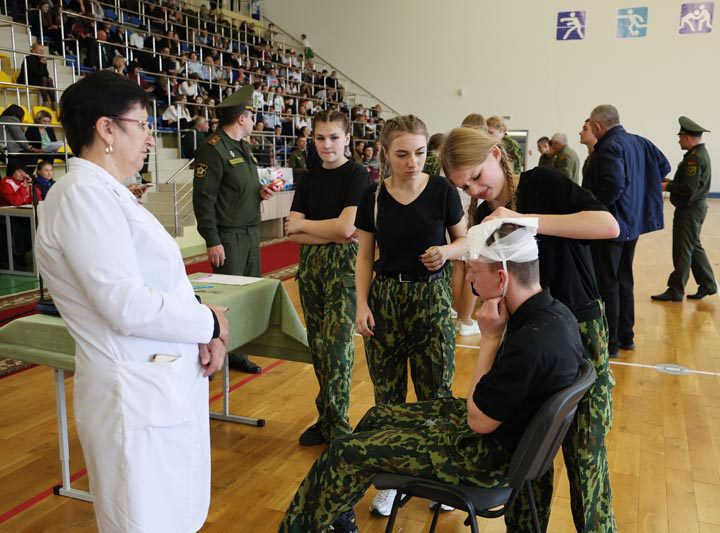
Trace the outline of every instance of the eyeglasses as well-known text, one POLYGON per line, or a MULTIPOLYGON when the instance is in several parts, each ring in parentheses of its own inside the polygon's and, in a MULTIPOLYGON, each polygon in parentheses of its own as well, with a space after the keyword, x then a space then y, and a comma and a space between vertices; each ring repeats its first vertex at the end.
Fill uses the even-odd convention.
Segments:
POLYGON ((118 120, 122 121, 135 123, 139 125, 142 129, 147 131, 148 133, 152 133, 153 129, 153 124, 148 121, 143 121, 127 117, 115 116, 109 116, 113 120, 118 120))

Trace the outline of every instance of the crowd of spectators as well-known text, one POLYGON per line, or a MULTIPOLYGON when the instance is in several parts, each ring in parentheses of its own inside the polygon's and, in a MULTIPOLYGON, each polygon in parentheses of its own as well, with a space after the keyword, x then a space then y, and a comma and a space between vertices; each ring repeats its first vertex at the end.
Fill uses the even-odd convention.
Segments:
MULTIPOLYGON (((258 110, 255 142, 258 146, 261 164, 286 163, 293 148, 295 137, 308 135, 313 114, 318 110, 332 108, 348 114, 352 121, 352 134, 356 139, 377 140, 383 124, 381 107, 348 106, 345 89, 334 70, 317 69, 312 59, 314 54, 305 35, 303 47, 297 49, 279 42, 273 23, 264 28, 248 20, 227 20, 221 11, 203 5, 196 11, 193 6, 174 0, 165 0, 155 3, 138 0, 121 0, 116 4, 102 4, 96 0, 36 0, 27 14, 32 34, 54 54, 63 54, 85 71, 111 69, 138 82, 157 101, 157 127, 183 131, 191 130, 199 117, 206 118, 210 132, 217 126, 214 105, 242 86, 250 84, 254 87, 253 106, 258 110), (264 131, 274 139, 262 139, 264 131), (276 136, 284 137, 281 143, 276 136)), ((45 72, 32 79, 52 88, 52 81, 45 72)), ((54 99, 48 94, 47 105, 54 105, 54 99)))

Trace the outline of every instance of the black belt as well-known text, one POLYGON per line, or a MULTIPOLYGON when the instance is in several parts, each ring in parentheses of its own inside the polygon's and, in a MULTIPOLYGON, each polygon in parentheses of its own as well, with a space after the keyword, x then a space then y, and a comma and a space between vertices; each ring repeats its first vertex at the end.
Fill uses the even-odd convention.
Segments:
POLYGON ((391 279, 404 283, 419 282, 430 282, 442 278, 444 275, 444 270, 440 270, 429 274, 419 274, 387 273, 377 274, 378 278, 391 279))

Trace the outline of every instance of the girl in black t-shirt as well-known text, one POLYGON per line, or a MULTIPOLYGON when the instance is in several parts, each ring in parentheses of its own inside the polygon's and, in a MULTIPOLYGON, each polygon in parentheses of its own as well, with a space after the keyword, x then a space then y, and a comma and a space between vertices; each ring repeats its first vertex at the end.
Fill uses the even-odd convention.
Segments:
POLYGON ((401 403, 406 400, 408 359, 418 400, 450 396, 454 365, 455 336, 451 313, 450 273, 444 267, 448 260, 462 257, 465 245, 465 228, 459 194, 445 179, 422 172, 426 157, 427 131, 422 121, 411 115, 388 120, 381 135, 383 161, 392 169, 391 176, 368 188, 360 202, 356 221, 360 242, 356 266, 357 300, 357 330, 366 337, 365 345, 370 375, 374 385, 376 404, 401 403), (445 233, 447 229, 453 241, 447 245, 445 233), (376 244, 380 252, 373 264, 376 244))
POLYGON ((320 388, 316 401, 318 420, 301 435, 300 444, 310 446, 325 443, 335 438, 353 432, 348 420, 349 397, 354 357, 355 282, 354 268, 357 251, 357 238, 355 224, 357 206, 361 195, 371 182, 367 170, 344 157, 345 147, 350 143, 348 116, 336 111, 324 111, 316 114, 313 120, 313 135, 322 166, 315 168, 300 182, 295 194, 285 229, 289 239, 302 244, 297 278, 301 302, 305 317, 310 351, 320 388))
MULTIPOLYGON (((562 447, 569 480, 573 517, 577 531, 618 531, 613 515, 605 443, 605 437, 610 428, 612 416, 612 391, 614 379, 608 365, 607 329, 587 241, 597 239, 613 239, 619 234, 618 223, 593 195, 553 169, 539 167, 523 173, 518 177, 513 175, 512 166, 500 142, 486 133, 470 128, 453 129, 441 150, 441 162, 446 175, 453 184, 472 197, 484 201, 477 209, 476 224, 486 217, 535 217, 539 218, 538 237, 541 285, 573 312, 577 319, 584 348, 583 356, 594 365, 597 375, 594 385, 580 403, 574 420, 562 447)), ((538 507, 542 522, 547 525, 552 490, 552 469, 535 483, 538 507)), ((529 508, 524 492, 506 517, 507 529, 514 529, 527 520, 529 508)))

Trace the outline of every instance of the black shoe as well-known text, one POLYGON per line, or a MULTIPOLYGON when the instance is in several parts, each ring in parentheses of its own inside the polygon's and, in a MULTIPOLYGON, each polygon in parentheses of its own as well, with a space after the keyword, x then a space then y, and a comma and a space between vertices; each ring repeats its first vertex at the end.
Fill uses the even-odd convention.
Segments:
POLYGON ((699 300, 705 297, 706 296, 713 295, 717 293, 717 290, 711 291, 708 290, 702 287, 698 287, 698 289, 696 293, 692 295, 688 295, 687 297, 688 299, 699 300))
POLYGON ((651 299, 657 301, 666 301, 681 302, 684 296, 683 294, 679 294, 672 290, 668 288, 666 291, 660 294, 651 296, 651 299))
POLYGON ((340 533, 357 533, 358 529, 355 523, 355 516, 354 511, 350 510, 343 513, 335 519, 331 525, 329 530, 340 533))
POLYGON ((620 349, 623 350, 630 351, 635 350, 636 347, 633 341, 629 343, 623 344, 620 345, 620 349))
POLYGON ((613 352, 609 352, 609 358, 611 359, 615 359, 619 358, 619 352, 617 351, 613 352))
POLYGON ((233 354, 229 354, 229 367, 232 369, 251 374, 257 374, 261 373, 262 369, 257 365, 251 361, 246 357, 233 354))
POLYGON ((322 434, 320 423, 316 423, 305 430, 299 439, 300 445, 305 446, 314 446, 322 444, 326 444, 328 442, 322 434))

